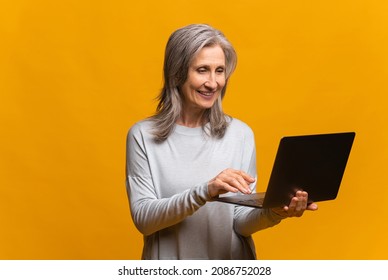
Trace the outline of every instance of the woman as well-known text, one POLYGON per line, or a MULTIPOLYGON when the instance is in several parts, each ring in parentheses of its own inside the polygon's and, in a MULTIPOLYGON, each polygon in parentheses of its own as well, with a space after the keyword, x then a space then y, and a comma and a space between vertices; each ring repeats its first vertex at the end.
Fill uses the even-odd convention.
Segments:
POLYGON ((236 55, 232 46, 221 32, 207 25, 198 24, 186 26, 174 32, 170 37, 166 47, 164 67, 164 86, 160 95, 156 114, 151 118, 139 122, 130 129, 127 140, 127 186, 132 218, 137 228, 144 236, 143 259, 255 259, 256 255, 253 241, 251 236, 254 232, 277 224, 286 217, 301 216, 306 209, 313 210, 318 209, 316 204, 307 205, 307 193, 298 191, 288 207, 272 209, 256 209, 211 201, 217 196, 228 192, 255 193, 256 169, 255 146, 253 132, 246 124, 223 113, 221 103, 226 91, 227 83, 236 65, 236 55))

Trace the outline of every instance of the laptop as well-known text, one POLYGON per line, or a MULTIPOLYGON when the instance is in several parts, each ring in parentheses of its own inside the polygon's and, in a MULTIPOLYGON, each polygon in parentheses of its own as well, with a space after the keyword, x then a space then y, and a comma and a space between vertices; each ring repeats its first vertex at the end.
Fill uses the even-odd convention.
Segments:
POLYGON ((299 189, 308 192, 309 203, 321 201, 334 200, 337 196, 346 166, 355 136, 355 132, 343 132, 337 133, 308 135, 283 137, 280 141, 267 189, 265 193, 255 193, 246 195, 242 194, 237 195, 229 193, 221 196, 214 200, 218 201, 259 208, 268 208, 288 206, 292 198, 299 189))

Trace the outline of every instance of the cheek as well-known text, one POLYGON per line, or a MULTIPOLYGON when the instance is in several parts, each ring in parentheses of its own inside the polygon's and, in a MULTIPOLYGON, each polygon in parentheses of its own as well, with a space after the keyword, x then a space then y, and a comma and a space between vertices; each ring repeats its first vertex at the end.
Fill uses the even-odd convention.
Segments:
POLYGON ((206 81, 206 79, 205 78, 200 76, 196 76, 191 79, 191 87, 194 89, 199 89, 206 81))
POLYGON ((223 79, 220 79, 218 83, 220 88, 223 88, 224 87, 226 83, 226 79, 225 78, 221 78, 223 79))
POLYGON ((185 90, 187 94, 188 93, 192 91, 194 91, 199 88, 200 88, 201 84, 201 80, 195 77, 188 77, 188 78, 181 89, 185 90))
POLYGON ((181 91, 185 99, 191 99, 195 98, 197 90, 201 87, 191 81, 190 83, 186 83, 181 87, 181 91))

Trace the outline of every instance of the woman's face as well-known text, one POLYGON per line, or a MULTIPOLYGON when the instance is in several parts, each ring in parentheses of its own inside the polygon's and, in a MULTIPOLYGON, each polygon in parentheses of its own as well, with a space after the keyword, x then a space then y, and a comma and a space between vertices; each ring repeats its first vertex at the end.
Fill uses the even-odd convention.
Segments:
POLYGON ((181 88, 183 95, 183 108, 187 113, 191 111, 193 113, 201 111, 212 107, 215 102, 220 95, 222 90, 225 85, 226 78, 225 75, 225 56, 221 47, 217 45, 213 46, 205 47, 195 56, 189 67, 187 79, 181 88))

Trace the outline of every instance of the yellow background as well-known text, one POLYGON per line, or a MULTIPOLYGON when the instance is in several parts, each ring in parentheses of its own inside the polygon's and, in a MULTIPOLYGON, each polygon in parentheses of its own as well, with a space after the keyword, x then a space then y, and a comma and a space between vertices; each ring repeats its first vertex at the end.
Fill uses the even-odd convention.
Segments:
POLYGON ((238 54, 238 67, 232 78, 224 103, 225 111, 249 124, 255 132, 258 157, 259 190, 265 190, 280 136, 286 135, 346 131, 356 131, 357 135, 338 198, 333 201, 320 203, 320 211, 284 221, 276 227, 254 234, 259 259, 388 259, 387 161, 388 157, 387 105, 388 49, 388 2, 384 0, 249 1, 245 0, 201 1, 166 0, 162 1, 86 0, 82 1, 14 0, 0 3, 0 259, 139 259, 141 254, 142 237, 135 228, 130 218, 124 182, 125 139, 128 128, 137 121, 153 114, 156 105, 155 98, 162 85, 162 66, 164 47, 169 35, 177 28, 190 23, 208 23, 222 30, 234 45, 238 54))

